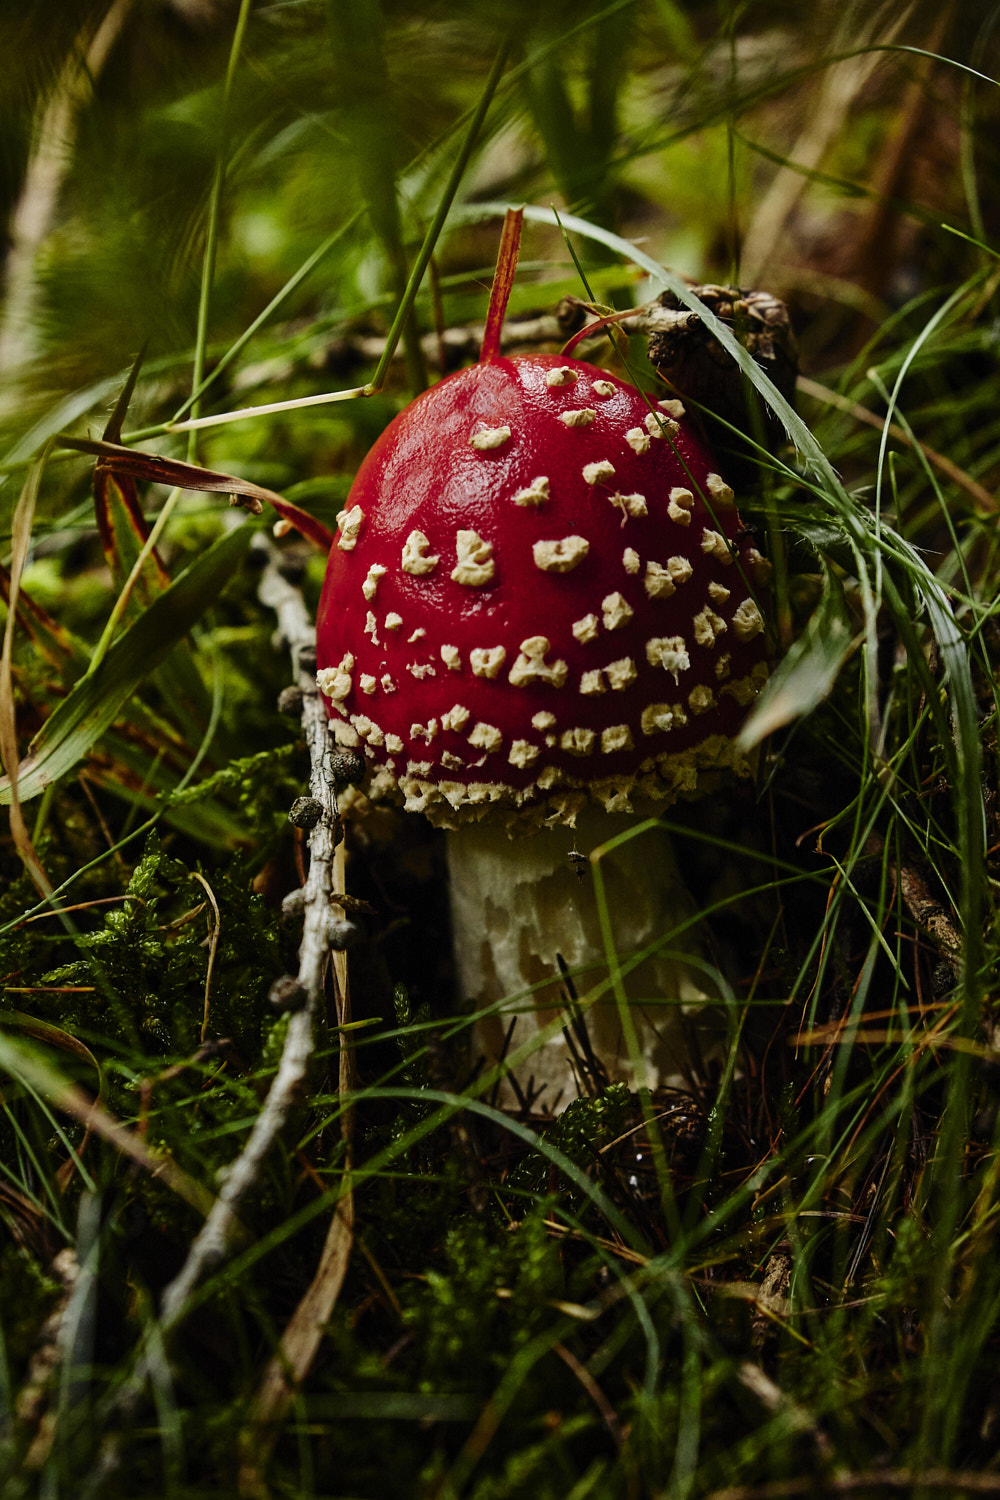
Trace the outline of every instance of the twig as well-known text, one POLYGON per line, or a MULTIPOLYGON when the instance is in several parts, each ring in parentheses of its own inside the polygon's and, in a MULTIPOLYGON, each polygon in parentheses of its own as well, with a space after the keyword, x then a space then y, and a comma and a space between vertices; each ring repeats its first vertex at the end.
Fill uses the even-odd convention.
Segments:
MULTIPOLYGON (((346 1276, 354 1237, 354 1204, 351 1179, 354 1107, 346 1106, 341 1115, 341 1134, 346 1148, 342 1184, 315 1273, 285 1329, 277 1350, 266 1367, 254 1397, 248 1419, 240 1436, 239 1493, 248 1497, 267 1496, 264 1474, 283 1417, 311 1367, 346 1276)), ((342 1028, 338 1086, 342 1098, 350 1097, 355 1083, 354 1054, 346 1029, 351 1019, 346 952, 337 949, 332 953, 338 1025, 342 1028)), ((322 735, 309 739, 313 794, 318 781, 326 777, 328 786, 322 823, 337 813, 329 766, 331 740, 313 676, 310 690, 303 698, 303 724, 307 722, 310 705, 319 707, 322 735)), ((346 879, 343 842, 337 845, 319 909, 322 920, 320 935, 325 950, 329 918, 344 917, 344 908, 336 900, 345 891, 346 879)), ((307 942, 311 905, 309 880, 305 888, 306 928, 300 953, 300 983, 306 983, 307 942)), ((276 598, 266 598, 263 584, 260 597, 277 608, 282 630, 287 636, 288 626, 276 598)), ((273 594, 289 586, 277 574, 273 594)))
POLYGON ((815 1445, 818 1458, 827 1463, 833 1456, 833 1449, 829 1439, 812 1414, 778 1386, 759 1365, 750 1360, 745 1360, 737 1367, 736 1376, 742 1386, 753 1394, 770 1416, 784 1418, 792 1430, 809 1434, 815 1445))
POLYGON ((303 1007, 291 1015, 277 1074, 243 1151, 229 1169, 214 1206, 191 1247, 185 1265, 164 1292, 161 1307, 162 1320, 169 1325, 178 1320, 201 1278, 224 1258, 236 1229, 238 1206, 258 1180, 265 1159, 299 1101, 314 1046, 314 1026, 324 998, 323 976, 329 951, 330 898, 335 888, 335 856, 338 822, 327 715, 315 684, 315 631, 299 590, 283 578, 273 557, 265 569, 259 588, 259 599, 277 614, 280 633, 292 654, 297 685, 302 693, 302 724, 310 760, 310 794, 322 804, 323 814, 309 833, 310 866, 304 892, 304 924, 299 956, 298 982, 304 995, 303 1007))
MULTIPOLYGON (((936 944, 944 960, 957 972, 963 958, 963 941, 941 902, 932 893, 922 873, 911 862, 898 865, 891 857, 887 862, 888 873, 892 879, 898 879, 901 894, 914 922, 926 931, 936 944)), ((865 852, 876 858, 883 854, 884 842, 880 835, 874 834, 868 839, 865 852)))
MULTIPOLYGON (((238 1207, 259 1178, 265 1161, 298 1103, 315 1045, 315 1023, 324 1005, 324 975, 330 951, 329 937, 332 895, 343 888, 343 860, 337 856, 338 818, 328 719, 315 682, 315 631, 300 592, 283 577, 273 550, 258 588, 260 600, 277 614, 279 631, 292 656, 296 686, 300 692, 302 725, 310 761, 310 792, 323 809, 309 836, 310 867, 303 891, 303 931, 296 984, 303 1003, 290 1017, 277 1073, 244 1148, 229 1169, 215 1203, 190 1248, 183 1267, 162 1293, 160 1322, 137 1358, 135 1369, 114 1402, 115 1424, 84 1490, 84 1500, 99 1494, 117 1466, 122 1430, 136 1410, 152 1368, 157 1342, 184 1318, 199 1282, 224 1259, 240 1228, 238 1207)), ((341 1024, 347 1019, 345 955, 337 953, 334 967, 341 1024)), ((349 1063, 341 1062, 341 1086, 349 1063)), ((345 1256, 342 1239, 337 1247, 339 1257, 345 1256)))
MULTIPOLYGON (((569 295, 553 307, 527 316, 506 318, 498 336, 500 353, 544 347, 560 350, 574 337, 573 357, 585 357, 606 346, 609 324, 635 337, 671 332, 687 326, 692 314, 653 302, 609 316, 597 317, 591 303, 569 295)), ((283 354, 248 364, 233 376, 229 387, 236 398, 245 399, 265 387, 284 387, 301 375, 315 379, 317 369, 343 379, 385 360, 390 341, 383 335, 356 332, 331 336, 324 344, 310 346, 307 359, 283 354)), ((131 431, 123 440, 125 446, 161 435, 216 426, 288 410, 297 410, 362 398, 373 393, 371 385, 353 385, 347 388, 220 412, 193 420, 184 419, 131 431)), ((442 373, 478 359, 486 329, 483 323, 470 323, 434 331, 421 338, 421 349, 429 362, 443 368, 442 373)), ((387 367, 403 361, 403 353, 397 349, 386 361, 387 367)), ((90 451, 98 451, 93 440, 76 439, 90 451)), ((289 338, 294 330, 287 328, 279 333, 289 338)), ((705 290, 692 283, 693 292, 705 290)))
MULTIPOLYGON (((334 335, 324 344, 309 351, 308 366, 346 372, 377 363, 386 350, 385 335, 357 332, 334 335)), ((442 365, 442 374, 478 357, 485 331, 484 323, 455 325, 423 335, 420 343, 425 356, 442 365)), ((559 347, 578 325, 576 316, 567 322, 555 312, 543 312, 534 316, 507 319, 501 331, 501 350, 549 344, 559 347)), ((306 367, 304 360, 278 355, 246 366, 232 378, 232 390, 239 394, 277 383, 287 383, 293 374, 301 374, 306 367)), ((392 363, 402 363, 402 352, 397 350, 392 363)))
MULTIPOLYGON (((568 295, 554 307, 537 313, 506 318, 499 332, 499 352, 554 345, 557 350, 596 317, 589 303, 568 295)), ((376 363, 384 354, 388 343, 385 336, 360 332, 334 336, 325 344, 310 351, 307 365, 344 373, 376 363)), ((455 325, 424 335, 420 343, 426 357, 450 370, 477 359, 486 334, 486 323, 455 325)), ((231 381, 233 391, 241 394, 267 386, 287 384, 307 368, 301 359, 277 356, 245 366, 231 381)), ((678 315, 654 302, 616 315, 616 324, 630 334, 642 335, 674 328, 678 315)), ((585 345, 606 343, 605 325, 597 322, 580 343, 585 345)), ((397 350, 391 362, 402 363, 403 354, 397 350)))

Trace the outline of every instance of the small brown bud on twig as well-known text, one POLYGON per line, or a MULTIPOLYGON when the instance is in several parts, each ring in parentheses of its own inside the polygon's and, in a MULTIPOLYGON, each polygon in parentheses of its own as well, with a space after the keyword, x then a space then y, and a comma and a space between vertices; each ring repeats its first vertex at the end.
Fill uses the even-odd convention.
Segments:
POLYGON ((304 914, 306 902, 305 892, 304 888, 300 887, 288 893, 283 899, 281 905, 281 912, 282 920, 290 923, 297 920, 301 920, 304 914))
POLYGON ((359 784, 365 775, 365 762, 362 755, 354 751, 344 750, 331 755, 330 765, 335 787, 339 792, 349 786, 359 784))
POLYGON ((310 797, 300 797, 295 799, 288 814, 288 821, 298 828, 309 830, 316 826, 323 814, 323 807, 317 798, 310 797))
POLYGON ((272 983, 268 995, 268 1002, 279 1011, 294 1012, 302 1010, 308 1002, 307 991, 297 977, 286 974, 272 983))
POLYGON ((359 935, 359 929, 355 924, 342 918, 336 917, 331 914, 327 920, 326 937, 329 946, 333 951, 342 952, 351 946, 357 939, 359 935))
POLYGON ((281 556, 277 566, 281 576, 294 586, 299 586, 305 574, 305 559, 297 553, 286 553, 281 556))
POLYGON ((277 699, 277 708, 280 713, 294 717, 300 717, 302 712, 303 694, 301 689, 296 685, 292 684, 284 688, 277 699))

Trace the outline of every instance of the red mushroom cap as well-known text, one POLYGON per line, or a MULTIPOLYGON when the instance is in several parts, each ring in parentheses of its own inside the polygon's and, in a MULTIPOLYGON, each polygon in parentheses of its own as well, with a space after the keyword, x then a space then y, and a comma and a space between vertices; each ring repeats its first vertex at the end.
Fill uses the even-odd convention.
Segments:
POLYGON ((767 675, 763 621, 750 591, 764 561, 741 541, 732 491, 717 474, 677 401, 652 405, 638 391, 591 365, 550 354, 485 360, 440 382, 399 414, 365 457, 341 516, 318 613, 318 678, 339 743, 362 746, 377 769, 371 794, 398 796, 445 827, 477 819, 499 803, 512 827, 573 818, 588 796, 611 810, 630 810, 632 796, 663 801, 695 786, 699 769, 741 764, 732 737, 767 675))

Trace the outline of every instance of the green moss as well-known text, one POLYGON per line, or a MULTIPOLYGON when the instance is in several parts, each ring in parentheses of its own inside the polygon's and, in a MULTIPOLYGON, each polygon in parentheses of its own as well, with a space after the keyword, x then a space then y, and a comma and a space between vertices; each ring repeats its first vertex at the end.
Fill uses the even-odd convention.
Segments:
MULTIPOLYGON (((600 1176, 607 1172, 608 1164, 602 1161, 601 1151, 622 1133, 629 1108, 629 1094, 626 1084, 612 1084, 595 1098, 582 1096, 572 1101, 543 1134, 544 1142, 554 1147, 576 1165, 600 1176)), ((530 1194, 541 1192, 551 1185, 554 1169, 550 1158, 539 1151, 525 1156, 507 1177, 505 1186, 530 1194)), ((555 1176, 572 1203, 578 1200, 580 1191, 555 1176)))

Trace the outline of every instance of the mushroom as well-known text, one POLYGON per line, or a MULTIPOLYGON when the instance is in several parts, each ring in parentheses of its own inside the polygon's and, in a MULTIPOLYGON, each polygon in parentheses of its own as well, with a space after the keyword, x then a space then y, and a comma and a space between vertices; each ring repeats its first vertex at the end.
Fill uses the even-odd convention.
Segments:
MULTIPOLYGON (((482 361, 439 382, 396 416, 363 461, 338 524, 318 613, 318 679, 339 745, 362 750, 369 763, 368 796, 395 800, 448 830, 457 969, 464 997, 480 1007, 521 993, 513 1052, 558 1013, 558 954, 584 994, 605 957, 591 880, 578 880, 568 855, 605 843, 643 815, 709 784, 720 770, 749 773, 734 736, 767 675, 764 623, 753 593, 763 562, 742 537, 732 489, 721 479, 678 400, 653 401, 610 373, 578 360, 543 353, 505 358, 493 349, 482 361)), ((653 1085, 674 1081, 683 1064, 678 1007, 655 1002, 704 999, 690 971, 654 956, 623 981, 636 1006, 641 1069, 623 1048, 614 1000, 587 1013, 588 1036, 608 1078, 653 1085)), ((603 865, 615 939, 622 952, 652 944, 676 925, 685 897, 664 835, 625 841, 603 865)), ((547 1087, 545 1102, 566 1104, 576 1091, 572 1048, 557 1032, 518 1069, 547 1087)), ((477 1027, 476 1044, 494 1064, 503 1053, 505 1025, 495 1013, 477 1027)))

